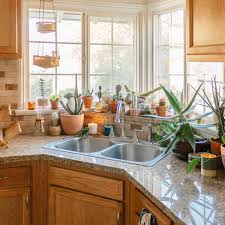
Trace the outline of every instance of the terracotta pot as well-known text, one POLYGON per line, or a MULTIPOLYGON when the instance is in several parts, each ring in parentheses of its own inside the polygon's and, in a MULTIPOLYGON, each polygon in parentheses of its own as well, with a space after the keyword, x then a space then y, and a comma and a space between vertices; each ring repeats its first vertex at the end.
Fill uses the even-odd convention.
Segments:
POLYGON ((86 108, 91 108, 93 100, 93 96, 84 96, 83 99, 85 109, 86 108))
POLYGON ((48 99, 41 98, 39 99, 38 100, 38 106, 40 107, 44 107, 48 105, 48 99))
POLYGON ((59 136, 61 132, 61 127, 59 126, 50 126, 49 128, 49 132, 51 136, 59 136))
POLYGON ((225 167, 225 145, 221 145, 221 156, 224 169, 225 167))
POLYGON ((162 117, 166 117, 167 116, 167 112, 168 110, 167 106, 157 106, 156 109, 157 115, 162 117))
POLYGON ((51 109, 58 109, 59 105, 59 100, 54 101, 50 100, 51 104, 51 109))
POLYGON ((116 113, 117 109, 118 101, 117 100, 113 100, 113 102, 112 100, 110 105, 111 111, 111 113, 116 113))
POLYGON ((218 140, 214 139, 211 139, 210 141, 211 149, 211 153, 215 155, 220 155, 221 153, 221 144, 218 140))
POLYGON ((84 114, 78 115, 62 114, 60 116, 61 124, 65 134, 70 135, 72 135, 76 134, 82 130, 84 121, 84 114))

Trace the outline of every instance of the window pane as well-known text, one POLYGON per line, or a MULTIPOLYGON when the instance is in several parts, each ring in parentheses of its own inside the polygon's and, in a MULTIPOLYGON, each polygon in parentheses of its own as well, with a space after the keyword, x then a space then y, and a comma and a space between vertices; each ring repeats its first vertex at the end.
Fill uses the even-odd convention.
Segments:
POLYGON ((162 45, 168 45, 170 42, 171 23, 171 13, 167 13, 169 14, 163 14, 159 16, 159 44, 162 45))
MULTIPOLYGON (((74 75, 59 75, 61 76, 57 76, 57 84, 58 94, 61 98, 62 97, 66 94, 70 92, 74 92, 76 84, 76 76, 74 75)), ((78 77, 78 85, 77 83, 79 93, 83 92, 82 91, 82 77, 80 74, 78 77)))
POLYGON ((91 45, 90 50, 90 73, 93 74, 111 74, 112 66, 112 46, 98 45, 91 45))
MULTIPOLYGON (((36 22, 38 22, 40 21, 39 16, 39 12, 37 11, 30 11, 29 14, 30 18, 29 19, 29 40, 32 41, 51 41, 51 42, 55 41, 55 33, 40 33, 38 32, 36 22)), ((45 13, 45 17, 47 21, 52 22, 54 22, 55 21, 53 13, 45 13)))
POLYGON ((47 69, 43 68, 33 65, 33 55, 52 55, 51 52, 54 51, 55 51, 55 44, 46 44, 40 43, 42 44, 34 43, 30 43, 29 46, 29 52, 30 64, 29 66, 30 74, 34 73, 39 74, 54 74, 55 72, 55 68, 51 68, 47 69))
POLYGON ((133 28, 134 24, 132 19, 117 18, 119 19, 113 19, 113 43, 116 44, 133 44, 133 36, 134 36, 133 32, 133 28))
POLYGON ((172 15, 172 26, 171 43, 174 45, 183 45, 184 43, 184 11, 182 10, 178 10, 180 11, 173 12, 172 15))
POLYGON ((170 68, 170 74, 184 74, 184 48, 170 48, 169 62, 170 68))
POLYGON ((70 42, 81 43, 81 17, 79 14, 75 14, 67 13, 61 12, 63 13, 58 13, 58 20, 57 29, 58 27, 57 33, 58 37, 58 42, 70 42))
POLYGON ((112 76, 94 76, 90 75, 90 89, 93 89, 96 93, 97 91, 99 86, 102 86, 103 87, 103 91, 107 89, 111 90, 112 91, 113 89, 113 85, 116 85, 112 83, 112 76))
POLYGON ((58 45, 60 57, 60 65, 57 70, 59 74, 81 74, 82 66, 82 56, 81 45, 69 44, 60 44, 58 45))
POLYGON ((112 42, 112 18, 102 17, 90 17, 90 43, 94 43, 111 44, 112 42))
POLYGON ((45 93, 45 98, 49 98, 51 95, 55 94, 55 87, 54 76, 42 75, 31 75, 30 78, 30 99, 35 100, 41 97, 40 93, 39 84, 40 78, 44 79, 45 81, 45 89, 46 95, 45 93))
POLYGON ((134 86, 134 74, 133 76, 134 71, 133 64, 134 64, 133 53, 133 48, 131 47, 119 47, 115 46, 113 52, 113 82, 114 84, 116 80, 118 82, 116 83, 126 84, 131 88, 135 87, 134 86))

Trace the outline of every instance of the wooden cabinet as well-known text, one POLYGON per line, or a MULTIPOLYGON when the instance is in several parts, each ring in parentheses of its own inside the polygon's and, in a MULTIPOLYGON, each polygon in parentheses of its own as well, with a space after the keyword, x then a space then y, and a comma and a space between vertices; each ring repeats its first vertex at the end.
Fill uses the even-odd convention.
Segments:
POLYGON ((30 225, 31 216, 30 211, 31 213, 30 206, 30 172, 29 168, 23 167, 17 168, 10 168, 0 169, 0 213, 0 225, 30 225))
POLYGON ((9 189, 1 189, 0 192, 0 224, 3 225, 30 225, 30 203, 29 205, 30 192, 29 188, 13 188, 9 189))
POLYGON ((187 30, 187 59, 190 61, 225 61, 225 0, 186 0, 186 13, 187 17, 186 22, 187 30))
POLYGON ((15 59, 21 57, 21 0, 0 0, 0 58, 12 59, 15 58, 15 59))
POLYGON ((48 225, 114 225, 124 225, 124 195, 123 191, 124 187, 123 181, 107 177, 81 172, 54 167, 50 167, 48 177, 49 186, 48 215, 48 225))
POLYGON ((157 225, 172 225, 172 221, 160 210, 147 198, 146 198, 144 194, 143 194, 137 189, 132 185, 130 185, 130 225, 138 225, 138 224, 140 217, 139 213, 144 209, 148 212, 152 214, 155 218, 156 222, 157 225))
POLYGON ((123 204, 119 202, 112 200, 96 196, 90 195, 75 191, 72 191, 65 188, 50 187, 49 192, 49 216, 48 225, 110 225, 123 225, 122 219, 123 209, 123 204))

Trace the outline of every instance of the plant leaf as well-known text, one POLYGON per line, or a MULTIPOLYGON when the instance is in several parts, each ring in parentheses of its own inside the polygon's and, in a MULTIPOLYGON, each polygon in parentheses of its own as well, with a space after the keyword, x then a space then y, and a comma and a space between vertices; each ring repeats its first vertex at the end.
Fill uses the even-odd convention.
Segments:
POLYGON ((170 142, 165 151, 164 154, 166 154, 171 151, 176 144, 180 139, 180 137, 179 136, 175 136, 173 140, 170 142))
POLYGON ((225 134, 223 134, 222 139, 223 144, 225 144, 225 134))
POLYGON ((191 173, 196 166, 197 166, 201 159, 197 158, 195 158, 191 160, 188 165, 186 169, 187 173, 191 173))
POLYGON ((197 117, 189 119, 188 120, 187 118, 188 122, 193 122, 203 118, 213 113, 213 111, 206 113, 197 117))
POLYGON ((185 123, 182 127, 183 127, 183 134, 188 142, 189 142, 195 152, 195 150, 196 144, 194 135, 193 130, 189 123, 185 123))
POLYGON ((174 95, 173 93, 168 91, 165 87, 161 85, 161 86, 165 93, 168 99, 170 104, 177 113, 180 114, 181 112, 181 108, 180 104, 178 100, 174 95))

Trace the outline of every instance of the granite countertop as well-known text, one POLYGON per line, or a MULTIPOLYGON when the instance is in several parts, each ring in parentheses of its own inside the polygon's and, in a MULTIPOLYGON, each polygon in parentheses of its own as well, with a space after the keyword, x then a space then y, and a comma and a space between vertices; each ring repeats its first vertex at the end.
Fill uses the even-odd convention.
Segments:
POLYGON ((198 225, 225 225, 225 176, 220 176, 216 178, 207 178, 200 176, 199 169, 190 175, 186 174, 186 163, 175 158, 170 154, 152 167, 141 166, 137 165, 120 162, 113 160, 104 159, 91 156, 86 156, 68 152, 51 150, 41 148, 42 145, 62 139, 64 137, 53 137, 45 136, 41 137, 25 136, 18 136, 10 145, 9 149, 0 151, 0 165, 11 163, 18 161, 24 161, 42 158, 54 161, 63 162, 73 165, 77 165, 113 173, 118 173, 124 175, 132 182, 162 210, 166 214, 177 224, 198 225))

